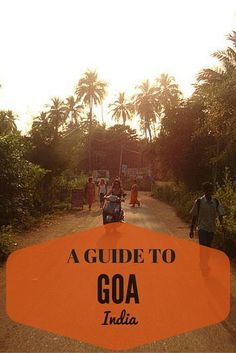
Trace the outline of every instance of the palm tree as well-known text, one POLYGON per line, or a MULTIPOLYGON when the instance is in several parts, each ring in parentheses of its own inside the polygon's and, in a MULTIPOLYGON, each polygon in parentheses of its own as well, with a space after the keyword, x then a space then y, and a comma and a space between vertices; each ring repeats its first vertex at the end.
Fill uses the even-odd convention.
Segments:
POLYGON ((60 128, 65 124, 66 118, 66 110, 65 105, 63 101, 57 97, 55 97, 51 99, 52 101, 52 103, 48 112, 47 118, 50 125, 52 126, 53 130, 54 140, 57 140, 59 133, 60 128))
POLYGON ((78 98, 78 100, 80 100, 86 105, 89 107, 89 112, 90 122, 92 125, 93 107, 95 105, 101 104, 105 97, 106 93, 106 91, 107 83, 98 79, 97 71, 87 70, 83 76, 79 81, 76 90, 76 94, 78 98))
POLYGON ((33 119, 33 122, 31 130, 31 135, 35 137, 33 138, 39 141, 44 141, 48 144, 49 142, 50 144, 53 139, 54 135, 54 127, 49 121, 48 116, 48 112, 41 112, 38 116, 33 119))
POLYGON ((227 39, 231 41, 233 48, 229 47, 225 50, 217 51, 212 55, 215 57, 219 60, 220 60, 223 65, 224 70, 229 72, 236 68, 236 31, 233 31, 232 33, 227 36, 227 39))
POLYGON ((218 161, 231 151, 231 147, 235 142, 236 131, 235 104, 235 98, 236 86, 235 82, 236 74, 236 32, 234 31, 226 37, 232 42, 232 47, 213 53, 213 56, 217 58, 221 63, 221 67, 214 69, 205 69, 200 72, 197 77, 197 83, 195 86, 196 89, 194 95, 196 98, 200 97, 204 102, 206 117, 204 121, 203 128, 216 138, 215 155, 213 159, 213 179, 216 183, 218 171, 218 161))
POLYGON ((15 117, 12 111, 10 110, 6 111, 0 111, 0 135, 5 135, 12 134, 17 132, 17 129, 15 121, 15 117))
POLYGON ((83 105, 79 104, 77 100, 72 96, 70 96, 66 99, 65 108, 65 112, 66 116, 70 118, 70 123, 75 126, 78 126, 79 118, 81 118, 81 114, 83 107, 83 105))
POLYGON ((204 69, 197 75, 197 79, 198 83, 196 86, 197 90, 202 88, 209 87, 213 85, 217 85, 221 83, 223 79, 227 79, 228 76, 232 77, 232 72, 236 69, 236 31, 234 31, 226 37, 232 42, 233 48, 229 47, 225 50, 217 51, 213 53, 213 57, 215 57, 221 62, 222 66, 221 68, 211 69, 204 69))
POLYGON ((149 79, 142 82, 138 87, 137 85, 138 92, 133 98, 135 107, 137 114, 141 117, 140 127, 144 130, 146 138, 148 134, 151 142, 152 138, 152 125, 156 123, 157 116, 160 106, 157 88, 154 86, 150 85, 149 79))
POLYGON ((96 105, 101 104, 105 97, 106 91, 107 83, 103 81, 98 79, 97 71, 87 70, 79 81, 75 92, 79 101, 80 101, 89 107, 89 128, 88 141, 89 147, 88 145, 89 161, 89 171, 93 170, 92 169, 91 156, 91 133, 93 117, 93 106, 96 105))
POLYGON ((175 82, 175 81, 174 77, 167 74, 162 73, 159 78, 156 79, 156 84, 158 91, 159 99, 164 111, 166 111, 176 106, 180 100, 181 96, 181 93, 178 86, 175 82))
POLYGON ((125 125, 127 120, 130 120, 132 117, 134 113, 134 107, 132 103, 127 101, 125 97, 125 93, 124 92, 122 92, 118 94, 118 99, 113 102, 115 103, 109 104, 110 109, 111 107, 112 118, 118 121, 122 119, 123 121, 123 125, 125 125))
POLYGON ((47 114, 49 113, 42 111, 38 116, 34 118, 32 126, 37 130, 39 128, 46 122, 47 122, 47 114))

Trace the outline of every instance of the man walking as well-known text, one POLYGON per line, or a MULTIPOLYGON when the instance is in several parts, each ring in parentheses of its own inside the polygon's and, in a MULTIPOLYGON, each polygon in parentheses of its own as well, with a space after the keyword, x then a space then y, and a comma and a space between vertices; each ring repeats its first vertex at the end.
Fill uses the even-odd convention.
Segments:
POLYGON ((213 197, 214 188, 212 183, 208 182, 203 184, 203 188, 204 194, 200 199, 195 200, 194 204, 190 212, 192 215, 192 221, 189 236, 193 239, 194 231, 195 227, 198 226, 199 244, 204 246, 211 247, 212 242, 216 231, 216 220, 218 216, 221 226, 223 226, 223 216, 225 215, 224 210, 217 199, 213 197))

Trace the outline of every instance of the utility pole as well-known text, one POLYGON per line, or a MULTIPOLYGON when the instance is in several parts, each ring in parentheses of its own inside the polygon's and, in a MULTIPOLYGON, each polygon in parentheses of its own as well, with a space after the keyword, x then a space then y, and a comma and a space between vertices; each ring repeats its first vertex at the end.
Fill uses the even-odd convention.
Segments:
POLYGON ((119 174, 118 174, 120 178, 121 176, 122 163, 123 159, 123 146, 121 143, 120 156, 119 170, 119 174))

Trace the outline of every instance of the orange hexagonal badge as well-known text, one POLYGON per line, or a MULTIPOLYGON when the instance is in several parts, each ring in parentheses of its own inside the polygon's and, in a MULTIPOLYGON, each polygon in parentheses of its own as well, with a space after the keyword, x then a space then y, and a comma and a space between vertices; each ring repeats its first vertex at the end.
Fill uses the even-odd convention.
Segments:
POLYGON ((219 322, 225 319, 229 311, 230 286, 229 281, 229 260, 222 252, 202 246, 190 241, 123 223, 115 223, 70 235, 16 251, 7 260, 7 312, 11 319, 17 322, 65 336, 105 348, 119 350, 131 348, 219 322))

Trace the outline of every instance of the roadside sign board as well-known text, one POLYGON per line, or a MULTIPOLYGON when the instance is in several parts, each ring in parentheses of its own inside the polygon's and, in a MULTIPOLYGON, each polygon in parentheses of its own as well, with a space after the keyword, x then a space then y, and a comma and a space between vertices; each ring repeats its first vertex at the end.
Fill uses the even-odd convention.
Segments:
POLYGON ((128 167, 126 164, 122 164, 122 166, 121 171, 123 175, 124 173, 125 177, 127 175, 127 171, 128 167))

